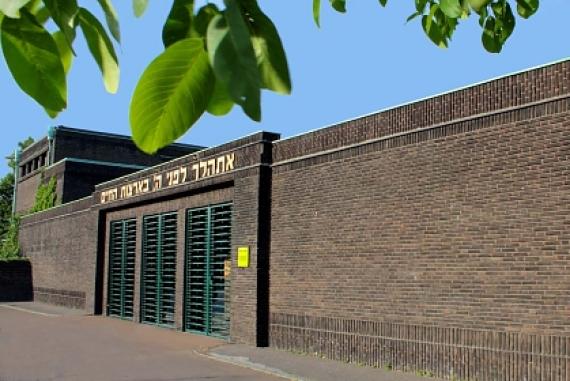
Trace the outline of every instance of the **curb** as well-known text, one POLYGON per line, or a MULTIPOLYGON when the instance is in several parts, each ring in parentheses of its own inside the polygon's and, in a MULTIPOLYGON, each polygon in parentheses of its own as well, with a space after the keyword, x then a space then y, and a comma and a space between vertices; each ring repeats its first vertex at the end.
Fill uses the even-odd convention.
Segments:
POLYGON ((309 381, 309 380, 301 378, 295 375, 286 372, 279 369, 270 367, 263 364, 252 362, 248 357, 242 356, 231 356, 218 354, 210 352, 206 353, 198 351, 193 351, 198 355, 217 361, 238 366, 278 377, 289 380, 294 381, 309 381))

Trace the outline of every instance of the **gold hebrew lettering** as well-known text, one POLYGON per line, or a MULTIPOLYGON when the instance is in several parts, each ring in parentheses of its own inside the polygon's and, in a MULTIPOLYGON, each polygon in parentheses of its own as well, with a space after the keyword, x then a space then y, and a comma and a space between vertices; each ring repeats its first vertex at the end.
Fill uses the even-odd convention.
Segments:
POLYGON ((218 174, 225 172, 225 157, 223 156, 219 157, 218 157, 216 161, 216 169, 215 173, 218 174))
POLYGON ((180 167, 181 181, 181 183, 185 183, 187 180, 187 167, 183 166, 184 167, 180 167))
POLYGON ((211 176, 215 174, 216 159, 211 159, 207 161, 208 169, 208 176, 211 176))
POLYGON ((233 153, 229 154, 226 154, 225 159, 226 157, 226 161, 225 170, 228 171, 234 170, 234 166, 235 154, 233 153))
POLYGON ((153 190, 158 190, 162 188, 162 174, 158 174, 153 176, 153 190))
POLYGON ((141 186, 141 190, 144 194, 145 193, 149 192, 149 179, 147 178, 143 180, 141 186))
POLYGON ((170 185, 175 185, 179 184, 179 180, 180 176, 179 170, 178 169, 171 172, 171 180, 172 184, 170 185))
POLYGON ((200 167, 201 171, 202 169, 201 176, 203 178, 208 176, 208 173, 207 162, 204 161, 199 163, 200 167))
POLYGON ((199 178, 199 165, 197 164, 193 164, 192 167, 192 171, 195 172, 195 176, 194 180, 198 180, 199 178))

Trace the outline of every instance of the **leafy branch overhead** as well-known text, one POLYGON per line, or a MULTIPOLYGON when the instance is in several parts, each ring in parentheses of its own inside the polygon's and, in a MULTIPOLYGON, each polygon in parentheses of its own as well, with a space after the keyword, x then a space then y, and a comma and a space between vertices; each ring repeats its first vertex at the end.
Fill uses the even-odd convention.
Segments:
MULTIPOLYGON (((173 0, 171 9, 163 28, 162 34, 165 50, 150 63, 141 77, 133 95, 130 111, 130 121, 134 141, 143 151, 152 153, 179 138, 206 112, 218 116, 226 115, 237 104, 251 120, 261 121, 261 92, 264 88, 284 95, 291 93, 291 81, 285 52, 276 27, 271 20, 260 8, 257 0, 223 0, 223 10, 210 2, 197 8, 194 0, 173 0)), ((106 28, 92 12, 78 4, 78 0, 0 0, 0 39, 7 66, 19 87, 41 105, 52 118, 67 107, 67 77, 75 52, 73 47, 78 29, 82 31, 88 47, 102 74, 104 86, 109 93, 116 93, 119 85, 119 64, 115 47, 121 41, 118 17, 111 0, 97 0, 105 18, 106 28)), ((477 17, 482 30, 482 46, 491 53, 499 53, 515 28, 516 20, 514 8, 519 17, 526 19, 538 11, 539 0, 414 0, 413 11, 407 21, 418 19, 427 37, 438 47, 447 47, 459 23, 472 16, 477 17)), ((144 15, 149 0, 132 0, 133 12, 137 17, 144 15)), ((334 11, 347 13, 347 0, 327 0, 334 11)), ((321 0, 313 0, 313 19, 320 26, 321 0)), ((389 0, 378 0, 381 6, 386 7, 389 0)))

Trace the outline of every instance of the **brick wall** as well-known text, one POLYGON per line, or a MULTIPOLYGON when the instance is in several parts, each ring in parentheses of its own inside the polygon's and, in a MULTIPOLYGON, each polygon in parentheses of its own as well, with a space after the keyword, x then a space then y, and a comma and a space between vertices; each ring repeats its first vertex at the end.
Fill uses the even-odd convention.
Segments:
POLYGON ((88 198, 22 218, 19 237, 22 255, 29 259, 32 264, 34 295, 34 300, 76 308, 84 309, 88 312, 94 312, 97 241, 97 214, 89 209, 92 203, 92 198, 88 198))
POLYGON ((19 213, 25 212, 31 209, 35 202, 35 196, 37 189, 40 184, 42 180, 42 176, 41 172, 37 172, 34 174, 32 174, 21 179, 18 179, 17 189, 16 204, 16 212, 19 213))
POLYGON ((270 340, 272 346, 319 354, 336 359, 408 370, 427 370, 439 376, 484 380, 566 380, 570 375, 570 325, 567 318, 570 312, 570 228, 570 181, 569 160, 570 135, 569 62, 564 62, 344 124, 327 130, 276 143, 273 168, 270 293, 270 340))
POLYGON ((104 133, 100 133, 64 127, 58 127, 56 130, 55 142, 54 163, 66 158, 75 158, 89 160, 94 160, 108 162, 138 164, 147 166, 156 165, 168 160, 188 154, 204 147, 181 144, 172 144, 160 150, 154 155, 149 155, 144 153, 138 149, 130 137, 126 136, 104 133))
POLYGON ((30 262, 26 261, 0 261, 0 302, 28 301, 32 299, 32 275, 30 262))
MULTIPOLYGON (((139 320, 140 302, 140 286, 142 221, 144 215, 174 211, 178 213, 178 243, 175 325, 175 329, 183 329, 183 304, 186 209, 228 202, 233 202, 231 267, 226 305, 231 312, 230 335, 231 341, 256 345, 267 345, 268 311, 267 307, 268 259, 267 229, 269 216, 271 141, 277 139, 279 135, 264 132, 206 150, 97 186, 94 200, 99 200, 101 191, 140 179, 146 176, 208 160, 230 152, 235 155, 235 169, 231 172, 191 181, 172 187, 165 187, 158 191, 95 206, 105 217, 105 230, 107 230, 111 221, 135 217, 137 221, 137 241, 135 271, 134 320, 139 320), (249 268, 237 268, 237 246, 249 246, 251 261, 249 268)), ((109 239, 108 234, 104 239, 104 267, 107 272, 109 239)), ((103 284, 107 282, 108 274, 105 272, 103 284)), ((107 285, 102 298, 106 297, 107 285)))

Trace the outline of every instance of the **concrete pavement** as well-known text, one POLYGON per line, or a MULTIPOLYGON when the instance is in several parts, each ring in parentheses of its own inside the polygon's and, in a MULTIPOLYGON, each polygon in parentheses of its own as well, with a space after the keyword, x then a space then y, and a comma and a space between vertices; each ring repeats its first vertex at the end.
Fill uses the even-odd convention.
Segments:
POLYGON ((236 380, 269 381, 288 379, 292 380, 335 381, 355 380, 364 381, 419 381, 434 380, 410 374, 359 366, 267 348, 256 348, 251 346, 231 344, 204 336, 194 335, 106 317, 83 315, 78 311, 36 303, 0 303, 0 381, 135 381, 236 380))
POLYGON ((14 305, 0 305, 0 381, 171 381, 194 380, 245 380, 266 381, 283 380, 275 376, 214 360, 199 354, 223 343, 222 341, 110 318, 89 316, 61 315, 61 310, 43 306, 14 305))

